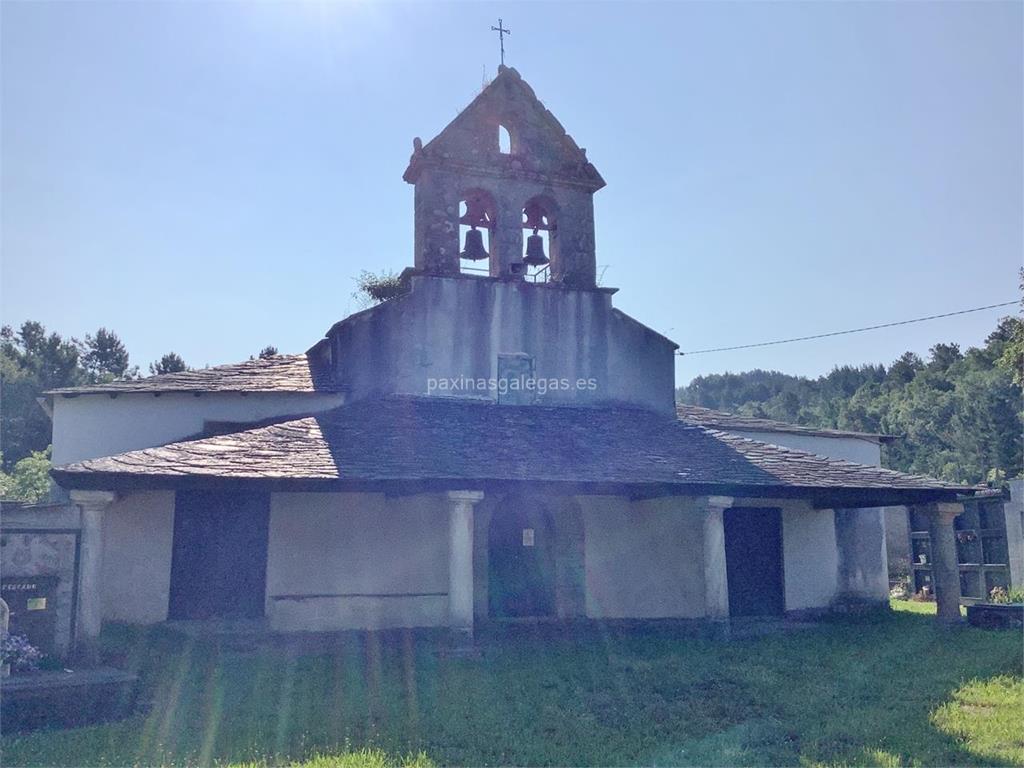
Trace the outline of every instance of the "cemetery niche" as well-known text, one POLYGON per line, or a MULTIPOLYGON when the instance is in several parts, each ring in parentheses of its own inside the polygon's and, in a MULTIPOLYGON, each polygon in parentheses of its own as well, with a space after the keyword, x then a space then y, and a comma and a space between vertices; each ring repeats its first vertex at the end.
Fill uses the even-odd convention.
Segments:
POLYGON ((36 648, 46 655, 53 655, 55 651, 56 633, 56 597, 59 578, 55 575, 39 575, 40 576, 5 577, 0 585, 0 595, 6 603, 10 612, 9 634, 14 635, 22 635, 36 648))

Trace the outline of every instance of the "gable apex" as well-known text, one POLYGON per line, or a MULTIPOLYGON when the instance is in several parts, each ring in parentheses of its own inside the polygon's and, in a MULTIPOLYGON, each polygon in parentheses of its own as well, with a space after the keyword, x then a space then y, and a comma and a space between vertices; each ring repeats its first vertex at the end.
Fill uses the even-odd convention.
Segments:
POLYGON ((531 87, 513 67, 500 66, 498 75, 435 137, 424 145, 418 138, 414 140, 414 151, 403 177, 408 183, 415 183, 426 167, 443 167, 472 170, 490 175, 536 178, 584 187, 593 192, 605 186, 603 178, 559 121, 540 101, 531 87), (499 146, 499 126, 507 130, 511 140, 510 152, 502 153, 499 146))

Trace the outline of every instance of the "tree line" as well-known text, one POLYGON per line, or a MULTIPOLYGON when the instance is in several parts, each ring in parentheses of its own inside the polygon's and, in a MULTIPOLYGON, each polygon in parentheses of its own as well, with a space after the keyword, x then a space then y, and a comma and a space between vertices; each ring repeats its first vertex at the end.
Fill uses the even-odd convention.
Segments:
POLYGON ((1002 318, 982 346, 961 351, 958 344, 940 343, 932 347, 926 360, 908 351, 889 365, 838 366, 825 376, 810 378, 763 370, 700 376, 676 392, 679 400, 685 403, 808 426, 898 435, 901 439, 883 448, 883 464, 890 468, 961 483, 999 482, 1022 474, 1024 419, 1022 411, 1022 371, 1024 367, 1024 323, 1017 317, 1002 318))

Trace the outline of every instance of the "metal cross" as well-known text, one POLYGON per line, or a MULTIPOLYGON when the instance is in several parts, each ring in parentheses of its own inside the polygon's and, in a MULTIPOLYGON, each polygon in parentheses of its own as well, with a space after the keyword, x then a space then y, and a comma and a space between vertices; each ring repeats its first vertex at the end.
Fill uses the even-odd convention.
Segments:
POLYGON ((500 17, 498 27, 492 26, 491 30, 499 33, 500 42, 501 64, 504 65, 504 48, 503 39, 505 34, 511 34, 510 30, 503 27, 503 23, 500 17))

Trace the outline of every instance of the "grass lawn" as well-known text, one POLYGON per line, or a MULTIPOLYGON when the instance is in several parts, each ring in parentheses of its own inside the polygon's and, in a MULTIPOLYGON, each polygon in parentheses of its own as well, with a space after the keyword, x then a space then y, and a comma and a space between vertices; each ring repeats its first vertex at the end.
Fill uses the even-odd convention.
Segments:
POLYGON ((116 628, 105 637, 110 652, 138 671, 154 703, 148 714, 113 724, 3 738, 3 765, 264 764, 308 761, 310 768, 403 765, 610 765, 1024 764, 1024 687, 1020 633, 975 630, 937 631, 927 606, 898 602, 892 615, 831 621, 809 630, 727 642, 686 637, 665 629, 642 632, 592 629, 544 636, 523 628, 483 637, 481 659, 447 658, 432 640, 410 634, 335 636, 315 647, 280 645, 235 652, 158 629, 144 634, 116 628))

